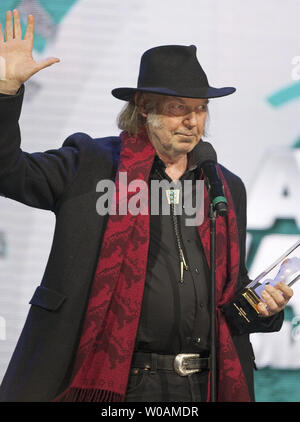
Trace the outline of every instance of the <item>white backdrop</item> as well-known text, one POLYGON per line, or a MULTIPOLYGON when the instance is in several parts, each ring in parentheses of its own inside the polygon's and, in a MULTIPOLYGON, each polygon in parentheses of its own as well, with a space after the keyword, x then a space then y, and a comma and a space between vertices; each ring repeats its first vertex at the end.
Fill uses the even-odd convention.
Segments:
MULTIPOLYGON (((154 0, 78 0, 57 26, 56 36, 49 39, 43 51, 35 51, 36 58, 55 56, 60 58, 61 62, 37 74, 27 85, 20 123, 24 150, 31 152, 60 147, 65 138, 73 132, 86 132, 95 137, 119 134, 114 120, 124 103, 111 96, 111 89, 121 86, 136 86, 140 56, 147 49, 157 45, 172 44, 196 45, 198 57, 208 76, 210 84, 214 86, 236 86, 237 92, 231 96, 210 101, 210 122, 208 139, 215 146, 219 161, 243 179, 249 193, 249 204, 257 178, 272 147, 283 147, 288 149, 300 138, 299 97, 275 107, 267 100, 269 96, 281 89, 298 84, 295 57, 300 56, 299 22, 300 4, 299 0, 254 0, 246 2, 241 0, 166 0, 162 1, 154 0)), ((0 380, 6 368, 27 314, 31 295, 41 280, 51 244, 55 217, 49 212, 33 209, 0 197, 0 380)), ((254 338, 259 362, 263 363, 260 340, 254 338)), ((251 228, 255 230, 255 210, 251 215, 251 228)), ((0 6, 2 24, 4 20, 3 6, 0 6)), ((37 1, 24 2, 34 5, 37 1)))

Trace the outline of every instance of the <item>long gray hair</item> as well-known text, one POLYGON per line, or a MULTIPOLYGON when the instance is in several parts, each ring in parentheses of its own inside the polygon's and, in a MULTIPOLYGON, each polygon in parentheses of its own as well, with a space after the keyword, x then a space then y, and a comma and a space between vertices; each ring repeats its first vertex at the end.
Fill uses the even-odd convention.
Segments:
POLYGON ((138 93, 136 97, 136 101, 133 100, 126 103, 117 118, 117 124, 119 129, 126 131, 131 135, 135 135, 146 122, 146 118, 141 114, 139 109, 141 104, 144 106, 146 112, 155 112, 158 101, 157 95, 150 93, 138 93))

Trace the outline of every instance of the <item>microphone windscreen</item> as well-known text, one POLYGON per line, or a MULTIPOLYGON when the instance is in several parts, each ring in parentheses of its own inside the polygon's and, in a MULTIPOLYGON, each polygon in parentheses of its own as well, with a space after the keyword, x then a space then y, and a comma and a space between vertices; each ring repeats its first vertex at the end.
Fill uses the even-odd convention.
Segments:
POLYGON ((209 161, 213 161, 211 162, 217 163, 217 156, 216 152, 213 147, 210 143, 205 141, 201 141, 197 146, 197 162, 200 167, 206 162, 209 161))

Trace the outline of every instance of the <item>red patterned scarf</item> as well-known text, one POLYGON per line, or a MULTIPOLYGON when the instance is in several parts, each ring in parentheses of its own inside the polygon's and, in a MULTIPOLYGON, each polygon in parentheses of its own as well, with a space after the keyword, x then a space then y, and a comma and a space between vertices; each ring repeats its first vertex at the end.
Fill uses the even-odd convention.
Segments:
MULTIPOLYGON (((128 136, 124 131, 121 135, 122 145, 119 167, 116 177, 116 214, 109 217, 94 278, 70 385, 55 401, 100 402, 115 402, 124 400, 139 319, 146 275, 149 240, 150 217, 149 212, 148 196, 140 199, 145 205, 144 212, 135 215, 117 210, 123 210, 137 192, 127 192, 128 183, 138 180, 147 184, 156 152, 143 129, 138 136, 128 136), (123 182, 120 172, 127 172, 127 187, 123 182)), ((229 190, 223 178, 230 210, 226 219, 219 217, 217 221, 217 299, 218 377, 218 401, 248 401, 249 397, 245 379, 224 317, 220 311, 220 307, 234 296, 239 267, 239 253, 238 238, 235 215, 229 190)), ((210 225, 207 217, 198 230, 209 263, 210 225)), ((204 208, 208 211, 208 199, 206 194, 204 208)))

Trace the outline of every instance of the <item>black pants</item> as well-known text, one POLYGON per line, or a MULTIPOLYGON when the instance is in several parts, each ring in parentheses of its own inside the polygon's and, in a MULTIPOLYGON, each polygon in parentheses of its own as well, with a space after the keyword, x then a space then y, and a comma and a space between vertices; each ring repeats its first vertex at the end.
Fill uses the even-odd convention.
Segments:
POLYGON ((174 371, 162 370, 132 369, 129 378, 125 400, 127 402, 205 402, 207 397, 208 381, 208 376, 209 372, 206 370, 186 376, 180 376, 174 371))

